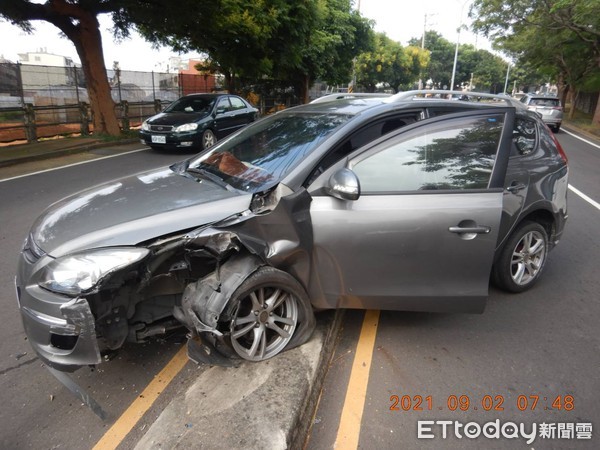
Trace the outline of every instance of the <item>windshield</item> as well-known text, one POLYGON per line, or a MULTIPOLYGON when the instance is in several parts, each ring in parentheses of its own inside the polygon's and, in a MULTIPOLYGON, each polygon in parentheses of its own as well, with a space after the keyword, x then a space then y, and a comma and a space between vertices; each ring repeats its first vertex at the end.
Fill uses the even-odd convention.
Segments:
POLYGON ((203 112, 208 113, 212 108, 215 102, 215 97, 182 97, 169 105, 164 111, 167 112, 203 112))
POLYGON ((278 183, 289 173, 329 135, 338 127, 348 121, 351 116, 327 113, 321 114, 297 114, 277 114, 247 127, 231 139, 224 141, 190 162, 188 171, 192 173, 205 173, 210 178, 217 177, 225 183, 239 190, 250 192, 258 192, 278 183))

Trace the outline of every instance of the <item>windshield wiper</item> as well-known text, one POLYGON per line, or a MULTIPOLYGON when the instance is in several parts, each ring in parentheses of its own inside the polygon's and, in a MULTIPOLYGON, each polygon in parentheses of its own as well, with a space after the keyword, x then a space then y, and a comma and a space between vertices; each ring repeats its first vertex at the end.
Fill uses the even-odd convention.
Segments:
POLYGON ((224 179, 213 173, 207 170, 197 167, 189 167, 184 171, 190 174, 197 175, 203 178, 207 179, 224 188, 228 190, 236 190, 230 185, 224 181, 224 179))

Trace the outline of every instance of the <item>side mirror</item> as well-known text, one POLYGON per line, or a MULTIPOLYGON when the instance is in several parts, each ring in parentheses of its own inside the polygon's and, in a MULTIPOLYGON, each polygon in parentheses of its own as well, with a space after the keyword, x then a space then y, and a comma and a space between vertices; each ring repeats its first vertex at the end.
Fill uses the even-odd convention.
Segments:
POLYGON ((336 172, 330 177, 327 190, 330 196, 343 200, 349 200, 353 201, 358 199, 360 196, 360 185, 359 180, 355 173, 349 169, 344 168, 336 172))

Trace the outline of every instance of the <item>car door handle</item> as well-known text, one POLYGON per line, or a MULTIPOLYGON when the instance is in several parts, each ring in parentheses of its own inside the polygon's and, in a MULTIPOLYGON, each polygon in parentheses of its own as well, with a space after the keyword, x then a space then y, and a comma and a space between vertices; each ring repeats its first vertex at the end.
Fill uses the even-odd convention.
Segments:
POLYGON ((514 182, 512 184, 506 188, 507 191, 513 193, 517 192, 526 188, 526 185, 522 183, 514 182))
POLYGON ((469 227, 453 226, 448 228, 448 231, 455 233, 461 234, 465 233, 488 234, 491 230, 491 228, 487 226, 475 226, 469 227))

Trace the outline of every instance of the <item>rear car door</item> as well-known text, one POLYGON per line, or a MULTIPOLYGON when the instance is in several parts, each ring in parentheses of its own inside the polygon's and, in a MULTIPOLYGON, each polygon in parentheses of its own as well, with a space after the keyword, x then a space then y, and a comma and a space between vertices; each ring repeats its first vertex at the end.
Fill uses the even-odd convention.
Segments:
POLYGON ((390 310, 482 312, 488 292, 489 277, 501 218, 504 180, 510 147, 514 108, 493 108, 489 110, 449 115, 423 121, 395 132, 358 150, 323 173, 309 190, 313 197, 311 208, 314 242, 311 294, 317 307, 373 308, 390 310), (358 201, 341 200, 328 195, 318 187, 343 166, 351 169, 358 177, 361 193, 358 201))
POLYGON ((217 138, 220 139, 226 136, 234 131, 238 128, 236 124, 235 111, 234 112, 228 96, 220 98, 217 104, 215 122, 216 120, 217 138))

